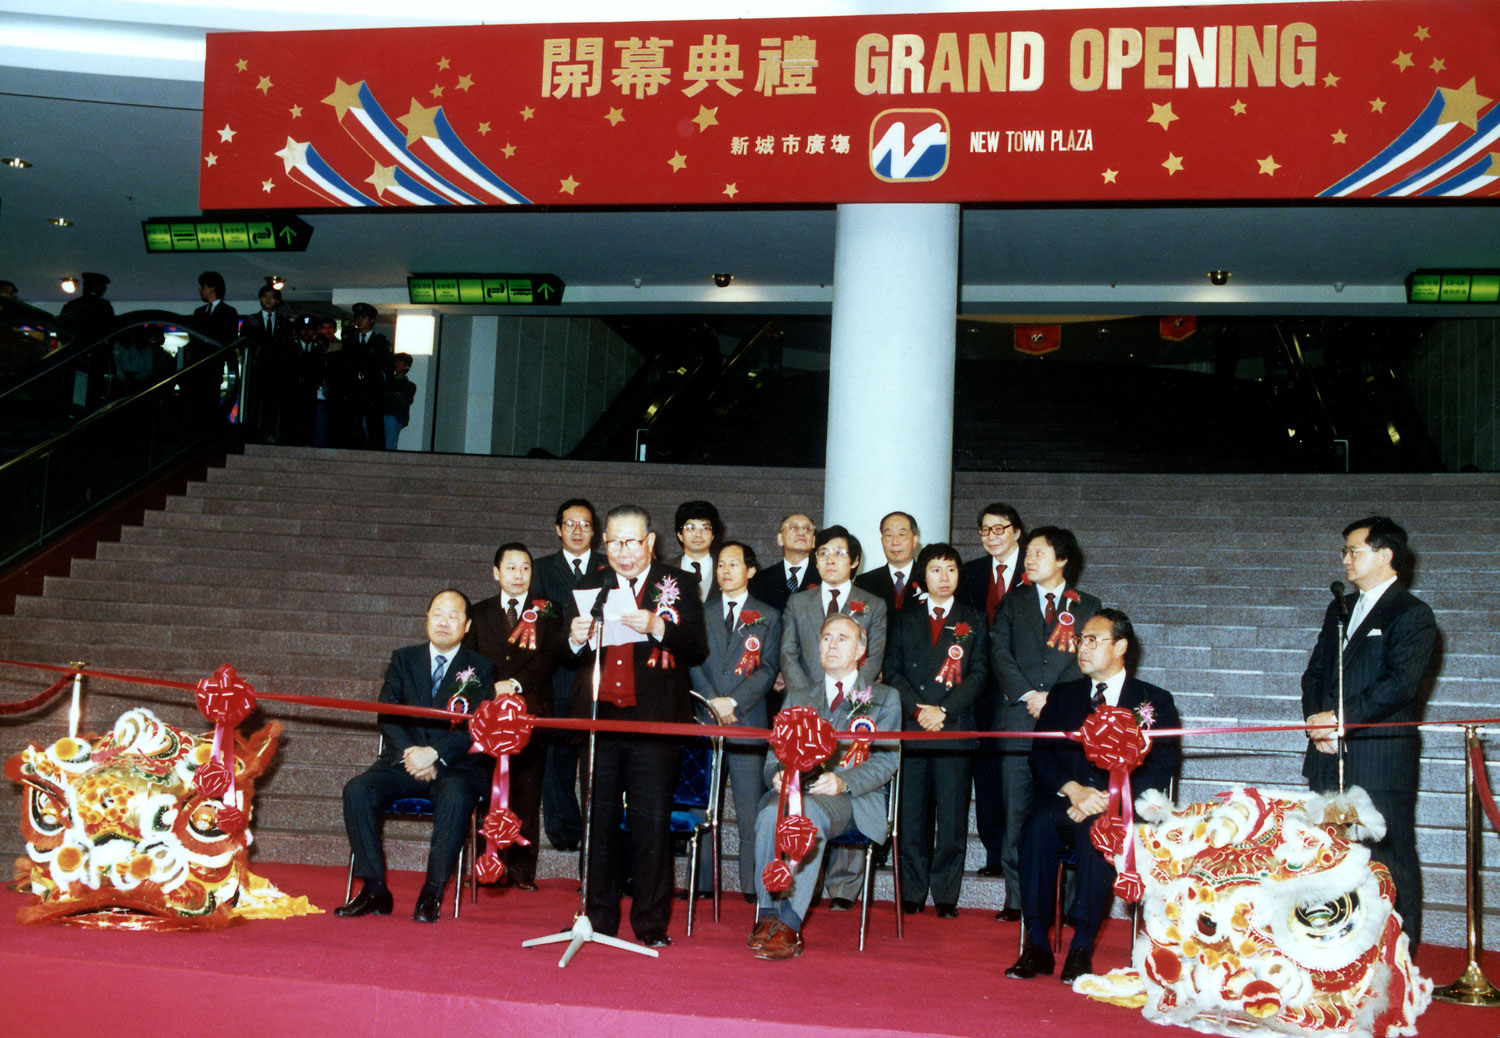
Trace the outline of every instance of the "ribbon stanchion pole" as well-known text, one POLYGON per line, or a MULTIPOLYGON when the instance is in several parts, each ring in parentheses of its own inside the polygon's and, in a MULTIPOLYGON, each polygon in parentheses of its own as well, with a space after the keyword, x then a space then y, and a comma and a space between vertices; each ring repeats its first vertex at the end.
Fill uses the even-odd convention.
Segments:
POLYGON ((1477 778, 1476 767, 1482 767, 1477 726, 1469 725, 1464 727, 1465 735, 1466 786, 1465 791, 1466 850, 1466 922, 1468 962, 1463 974, 1454 981, 1435 990, 1434 997, 1443 1001, 1465 1005, 1500 1006, 1500 991, 1485 976, 1478 961, 1478 945, 1477 922, 1479 911, 1479 895, 1478 858, 1480 835, 1479 806, 1476 785, 1477 778))
POLYGON ((75 661, 69 665, 75 670, 72 682, 72 694, 68 717, 68 730, 70 738, 77 739, 79 726, 81 722, 81 703, 83 683, 83 676, 81 672, 88 664, 84 661, 75 661))

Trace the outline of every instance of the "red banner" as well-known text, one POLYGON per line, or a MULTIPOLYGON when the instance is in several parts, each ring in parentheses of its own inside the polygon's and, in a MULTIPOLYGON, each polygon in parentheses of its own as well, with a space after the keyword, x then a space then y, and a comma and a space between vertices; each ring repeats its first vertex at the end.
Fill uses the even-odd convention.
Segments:
POLYGON ((417 206, 748 204, 914 201, 1019 202, 1497 196, 1500 125, 1500 23, 1491 0, 1368 0, 1362 2, 637 23, 570 24, 210 34, 207 39, 200 200, 203 209, 417 206))
POLYGON ((1013 346, 1016 351, 1026 354, 1040 356, 1057 350, 1060 346, 1061 325, 1016 325, 1013 329, 1013 346))
POLYGON ((1189 315, 1185 316, 1166 316, 1159 318, 1159 332, 1161 339, 1169 341, 1182 341, 1192 336, 1197 331, 1196 316, 1189 315))

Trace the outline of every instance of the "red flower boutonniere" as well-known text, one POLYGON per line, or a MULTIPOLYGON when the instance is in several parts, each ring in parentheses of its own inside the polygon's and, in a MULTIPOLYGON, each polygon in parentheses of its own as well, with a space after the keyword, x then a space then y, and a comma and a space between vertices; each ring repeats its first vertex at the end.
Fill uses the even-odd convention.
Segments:
POLYGON ((763 616, 759 611, 753 610, 744 610, 740 613, 739 620, 742 625, 748 627, 764 623, 763 616))
POLYGON ((857 617, 866 612, 866 603, 859 600, 850 600, 848 604, 849 612, 857 617))
POLYGON ((962 640, 971 634, 971 628, 967 623, 963 622, 959 622, 953 626, 953 634, 956 640, 962 640))
MULTIPOLYGON (((675 605, 681 597, 681 589, 672 576, 666 575, 652 589, 651 603, 655 613, 666 621, 675 624, 681 623, 681 617, 675 605)), ((648 666, 671 670, 675 665, 675 661, 671 653, 659 647, 653 647, 648 661, 648 666)))

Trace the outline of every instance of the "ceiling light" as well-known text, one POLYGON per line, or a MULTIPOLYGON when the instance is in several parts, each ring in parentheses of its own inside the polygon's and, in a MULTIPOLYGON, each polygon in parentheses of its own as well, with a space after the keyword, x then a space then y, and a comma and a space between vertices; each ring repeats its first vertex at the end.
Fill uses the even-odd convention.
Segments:
POLYGON ((5 166, 17 169, 24 169, 32 167, 33 163, 20 157, 9 157, 0 160, 5 166))
POLYGON ((59 279, 59 284, 62 291, 66 294, 74 294, 77 290, 77 279, 72 276, 66 276, 59 279))
POLYGON ((1207 275, 1212 285, 1219 286, 1226 285, 1231 275, 1229 271, 1220 269, 1218 270, 1209 271, 1207 275))
POLYGON ((266 275, 265 283, 270 287, 280 291, 285 288, 285 281, 284 277, 278 274, 266 275))
POLYGON ((712 275, 713 283, 720 288, 725 288, 729 286, 733 280, 734 275, 729 273, 716 273, 712 275))
POLYGON ((72 226, 74 222, 67 217, 56 217, 48 218, 47 222, 52 225, 57 227, 64 228, 72 226))

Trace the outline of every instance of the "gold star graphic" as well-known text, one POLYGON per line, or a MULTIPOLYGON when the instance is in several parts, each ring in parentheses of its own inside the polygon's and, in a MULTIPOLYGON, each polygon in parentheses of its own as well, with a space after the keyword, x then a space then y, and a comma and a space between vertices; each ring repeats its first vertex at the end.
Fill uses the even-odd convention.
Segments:
POLYGON ((617 107, 611 107, 604 118, 614 126, 625 120, 622 109, 617 107))
POLYGON ((303 109, 297 105, 293 105, 289 110, 292 119, 296 119, 301 117, 303 109))
POLYGON ((239 72, 243 72, 247 70, 248 66, 248 60, 241 58, 236 63, 236 67, 239 72))
POLYGON ((1342 129, 1334 131, 1331 135, 1332 143, 1337 144, 1344 144, 1347 140, 1347 135, 1342 129))
POLYGON ((1162 167, 1168 170, 1169 176, 1183 170, 1183 165, 1182 158, 1170 152, 1169 153, 1167 160, 1161 163, 1162 167))
POLYGON ((292 138, 288 136, 285 148, 275 153, 276 156, 282 158, 284 162, 284 172, 289 173, 297 166, 306 163, 306 152, 309 146, 309 142, 297 142, 292 138))
POLYGON ((268 94, 269 89, 273 86, 271 79, 267 76, 261 76, 256 89, 261 91, 264 95, 268 94))
POLYGON ((699 113, 691 121, 698 124, 700 133, 706 131, 710 126, 718 125, 717 114, 717 106, 711 109, 705 106, 700 105, 699 113))
POLYGON ((362 110, 362 104, 359 99, 360 91, 363 85, 363 81, 357 81, 351 84, 343 82, 341 78, 336 77, 336 84, 333 92, 322 100, 322 103, 329 104, 335 109, 336 119, 341 120, 350 108, 362 110))
POLYGON ((1282 168, 1280 164, 1276 163, 1273 156, 1268 154, 1267 157, 1255 160, 1259 163, 1259 173, 1274 176, 1277 169, 1282 168))
POLYGON ((1236 116, 1245 114, 1247 110, 1247 106, 1242 100, 1237 99, 1235 103, 1231 105, 1231 109, 1236 116))
POLYGON ((460 75, 455 88, 466 92, 474 85, 472 76, 468 75, 460 75))
POLYGON ((528 106, 520 110, 521 117, 524 121, 528 121, 534 116, 534 109, 528 106))
POLYGON ((217 131, 220 137, 222 142, 231 143, 236 133, 226 122, 226 126, 217 131))
POLYGON ((732 182, 725 185, 722 193, 732 199, 738 194, 738 189, 735 183, 732 182))
POLYGON ((261 182, 262 191, 269 194, 275 185, 271 179, 267 179, 261 182))
POLYGON ((1171 122, 1180 118, 1172 112, 1172 101, 1162 106, 1152 102, 1153 114, 1146 122, 1151 123, 1159 123, 1166 132, 1171 122))
POLYGON ((1418 26, 1417 30, 1413 34, 1416 39, 1425 41, 1430 38, 1430 33, 1427 26, 1418 26))
POLYGON ((487 121, 479 123, 477 131, 482 137, 488 135, 491 131, 491 126, 490 122, 487 121))
POLYGON ((516 146, 508 142, 507 143, 502 150, 502 151, 506 159, 513 157, 517 150, 516 146))
POLYGON ((1435 57, 1429 66, 1429 69, 1435 73, 1445 71, 1446 65, 1444 59, 1435 57))
POLYGON ((672 168, 674 173, 679 171, 684 168, 687 162, 687 158, 679 152, 674 151, 673 157, 667 161, 672 168))
POLYGON ((210 167, 217 165, 217 156, 212 152, 208 152, 205 157, 205 164, 210 167))
POLYGON ((1117 184, 1118 171, 1111 168, 1106 168, 1101 174, 1104 183, 1111 184, 1117 184))
POLYGON ((1337 87, 1338 84, 1341 78, 1330 72, 1323 77, 1324 86, 1328 87, 1337 87))
POLYGON ((386 189, 395 187, 395 166, 384 167, 375 162, 373 172, 369 177, 365 178, 365 182, 375 187, 378 195, 382 198, 386 189))
POLYGON ((436 83, 429 93, 435 98, 442 98, 444 88, 436 83))
POLYGON ((441 57, 437 63, 437 68, 440 70, 448 70, 450 67, 450 60, 445 57, 441 57))
POLYGON ((560 183, 560 193, 565 193, 573 195, 579 184, 571 175, 564 179, 560 183))
POLYGON ((1403 72, 1408 68, 1414 65, 1410 52, 1398 52, 1398 56, 1391 61, 1403 72))
POLYGON ((409 145, 424 137, 438 138, 438 132, 435 125, 436 114, 441 111, 440 105, 427 108, 421 106, 413 97, 409 113, 395 120, 405 126, 407 131, 406 142, 409 145))
POLYGON ((1372 112, 1383 114, 1383 110, 1385 103, 1383 99, 1377 98, 1369 102, 1372 112))
POLYGON ((1478 94, 1475 86, 1476 80, 1473 76, 1459 89, 1439 88, 1444 102, 1444 109, 1438 120, 1439 125, 1456 122, 1476 131, 1478 112, 1491 102, 1491 98, 1478 94))

